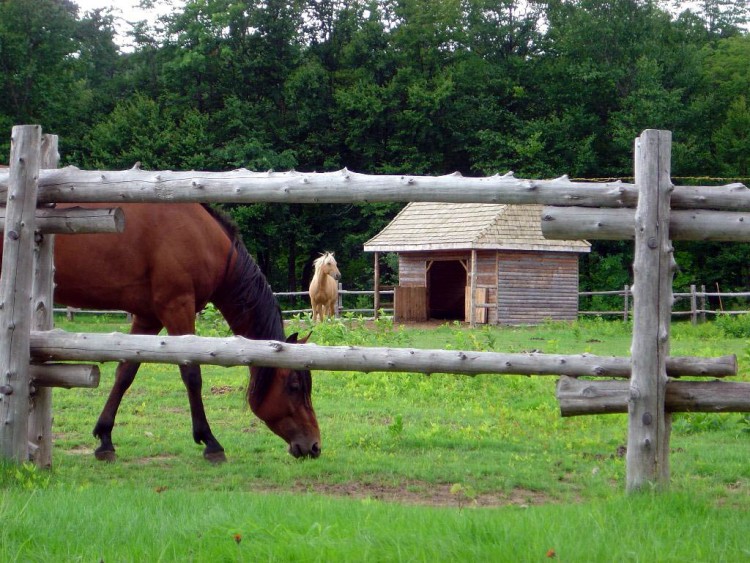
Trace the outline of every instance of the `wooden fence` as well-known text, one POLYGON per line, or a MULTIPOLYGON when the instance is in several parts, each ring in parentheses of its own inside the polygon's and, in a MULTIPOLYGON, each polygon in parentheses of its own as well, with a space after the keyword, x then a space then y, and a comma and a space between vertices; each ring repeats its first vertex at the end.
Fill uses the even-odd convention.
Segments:
MULTIPOLYGON (((723 306, 724 300, 745 299, 750 298, 750 292, 712 292, 706 291, 706 285, 701 285, 699 290, 696 284, 691 284, 689 292, 677 292, 673 294, 675 305, 687 304, 686 307, 671 311, 672 317, 690 317, 692 324, 697 324, 701 322, 705 322, 708 316, 750 314, 750 310, 742 309, 730 309, 723 306), (718 302, 719 308, 709 308, 709 298, 718 302)), ((578 308, 578 316, 620 316, 625 320, 632 319, 632 310, 633 292, 631 286, 626 284, 622 290, 598 291, 587 291, 579 292, 579 307, 583 299, 600 296, 621 298, 623 305, 619 310, 612 309, 602 310, 587 310, 578 308)))
MULTIPOLYGON (((377 292, 377 299, 375 291, 359 290, 344 290, 339 283, 339 296, 336 308, 336 316, 351 314, 360 315, 366 318, 378 318, 380 313, 393 314, 393 300, 394 290, 385 287, 377 292), (365 296, 373 303, 378 303, 381 307, 349 307, 344 305, 344 299, 348 296, 365 296), (391 297, 390 302, 380 302, 381 297, 391 297)), ((308 292, 301 292, 274 292, 274 296, 279 300, 283 315, 288 316, 312 314, 311 308, 291 308, 285 307, 285 301, 291 299, 296 303, 309 300, 308 292)), ((90 310, 73 307, 59 307, 54 309, 54 313, 66 315, 68 320, 73 320, 76 315, 125 315, 130 321, 130 316, 126 311, 112 310, 90 310)))
MULTIPOLYGON (((698 291, 697 285, 690 285, 690 292, 678 292, 673 294, 675 304, 686 301, 689 308, 682 310, 672 310, 671 315, 675 317, 690 316, 692 323, 704 322, 709 316, 750 314, 750 310, 740 309, 724 309, 723 302, 728 299, 750 299, 750 292, 708 292, 703 284, 698 291), (708 308, 710 298, 718 301, 720 308, 708 308)), ((625 320, 632 319, 633 290, 627 283, 621 290, 592 291, 580 291, 578 316, 618 316, 625 320), (619 309, 581 309, 580 305, 588 298, 597 296, 616 297, 622 300, 623 304, 619 309)), ((349 307, 344 304, 343 296, 365 296, 370 302, 375 303, 375 290, 344 290, 339 283, 339 298, 336 310, 336 316, 351 314, 360 315, 366 318, 377 318, 380 313, 393 315, 393 298, 395 291, 384 287, 378 291, 378 302, 382 305, 376 310, 371 307, 349 307), (381 297, 390 297, 390 301, 380 302, 381 297)), ((275 292, 274 294, 280 301, 283 315, 288 316, 312 314, 311 308, 285 308, 285 299, 292 299, 298 303, 308 299, 308 292, 298 291, 296 292, 275 292)), ((88 310, 72 307, 54 308, 56 314, 65 314, 68 320, 73 320, 76 315, 123 315, 129 318, 129 314, 124 311, 110 310, 88 310)), ((493 306, 478 304, 476 308, 493 306)))
MULTIPOLYGON (((114 361, 136 359, 140 362, 248 364, 312 369, 470 373, 564 374, 557 388, 562 415, 628 411, 627 488, 630 492, 668 484, 670 412, 689 409, 750 411, 750 384, 670 381, 670 377, 686 375, 717 377, 736 374, 736 358, 673 358, 668 355, 674 265, 670 237, 717 240, 750 240, 742 213, 750 209, 750 191, 743 186, 705 187, 673 186, 669 180, 671 133, 647 130, 636 141, 635 184, 571 182, 565 177, 554 180, 522 180, 509 175, 488 178, 385 176, 366 176, 345 171, 324 174, 227 172, 86 171, 40 167, 41 129, 37 126, 18 126, 13 128, 9 173, 0 172, 0 187, 7 190, 3 264, 0 289, 0 455, 23 462, 34 450, 30 442, 50 442, 50 430, 32 425, 28 412, 31 399, 33 419, 37 410, 37 380, 32 379, 29 361, 114 361), (42 271, 41 249, 35 249, 36 232, 48 228, 43 217, 36 217, 35 204, 96 201, 181 202, 294 202, 431 201, 497 203, 538 203, 557 206, 576 206, 568 213, 554 206, 543 209, 542 230, 550 238, 620 237, 635 239, 632 357, 628 358, 602 358, 583 355, 505 354, 456 351, 313 346, 299 347, 279 342, 189 337, 77 334, 48 330, 53 288, 50 276, 38 276, 32 292, 33 273, 42 271), (628 381, 582 381, 568 376, 614 377, 617 364, 628 381), (704 210, 712 219, 703 223, 704 210)), ((52 418, 47 406, 43 417, 52 418)))

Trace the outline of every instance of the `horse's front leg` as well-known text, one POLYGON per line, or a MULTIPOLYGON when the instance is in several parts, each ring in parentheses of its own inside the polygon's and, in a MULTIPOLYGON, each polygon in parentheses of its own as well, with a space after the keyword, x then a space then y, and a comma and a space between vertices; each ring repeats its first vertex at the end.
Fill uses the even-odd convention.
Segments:
POLYGON ((183 381, 187 389, 192 420, 193 436, 195 442, 206 446, 203 453, 205 459, 214 463, 218 463, 226 461, 224 449, 213 435, 208 422, 206 416, 201 394, 202 386, 201 370, 199 365, 181 365, 180 370, 183 381))
MULTIPOLYGON (((140 362, 121 362, 118 366, 115 373, 115 380, 106 403, 93 430, 93 435, 100 440, 100 445, 95 451, 95 457, 102 461, 114 461, 116 457, 111 435, 115 422, 116 415, 123 397, 133 382, 140 366, 140 362)), ((131 327, 131 334, 148 334, 153 335, 158 334, 162 327, 161 323, 156 319, 135 315, 131 327)))
POLYGON ((141 364, 134 362, 121 362, 116 369, 115 382, 111 390, 107 401, 93 430, 93 435, 100 440, 100 445, 95 451, 95 457, 101 461, 114 461, 116 457, 111 435, 118 409, 124 395, 131 385, 141 364))

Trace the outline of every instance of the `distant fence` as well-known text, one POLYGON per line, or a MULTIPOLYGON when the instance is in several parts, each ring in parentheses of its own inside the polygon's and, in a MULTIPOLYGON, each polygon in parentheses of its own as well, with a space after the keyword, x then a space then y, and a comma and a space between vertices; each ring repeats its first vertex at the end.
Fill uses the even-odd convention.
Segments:
MULTIPOLYGON (((725 300, 742 299, 750 298, 750 292, 712 292, 706 291, 706 286, 690 285, 690 292, 673 292, 674 306, 671 316, 689 316, 693 324, 706 321, 708 315, 718 315, 725 314, 730 315, 749 314, 750 310, 724 308, 725 300), (712 300, 714 302, 713 309, 711 304, 712 300), (714 307, 718 304, 718 309, 714 307)), ((626 284, 621 290, 603 291, 593 291, 579 292, 579 316, 620 316, 625 320, 632 318, 632 306, 633 292, 632 287, 626 284), (623 304, 620 309, 600 310, 580 310, 581 298, 596 296, 613 296, 621 298, 623 304)))
MULTIPOLYGON (((347 314, 361 315, 366 318, 377 318, 381 313, 392 315, 394 310, 393 303, 394 290, 388 288, 379 290, 379 308, 374 310, 375 292, 371 290, 345 290, 339 287, 339 295, 336 310, 336 316, 347 314), (364 297, 370 306, 359 306, 357 297, 364 297), (390 301, 380 301, 384 298, 390 298, 390 301)), ((297 315, 312 314, 311 308, 288 308, 284 305, 291 303, 291 307, 298 306, 302 300, 309 302, 309 296, 307 291, 300 291, 296 292, 279 292, 273 293, 280 302, 282 313, 285 317, 297 315)), ((68 320, 73 320, 77 314, 89 315, 125 315, 130 322, 131 315, 123 311, 111 310, 88 310, 72 307, 60 307, 53 310, 58 314, 65 314, 68 320)))
MULTIPOLYGON (((708 292, 705 285, 701 285, 699 290, 696 285, 690 285, 690 292, 674 293, 675 305, 682 305, 682 310, 672 309, 672 317, 689 316, 693 324, 706 321, 708 315, 727 315, 750 314, 750 310, 724 309, 724 300, 739 299, 750 299, 750 292, 708 292), (711 300, 717 301, 720 308, 710 308, 711 300)), ((624 321, 632 318, 633 289, 627 283, 622 289, 605 291, 579 291, 579 305, 578 316, 620 316, 624 321), (597 296, 612 296, 622 298, 622 306, 618 309, 594 310, 586 310, 579 308, 582 300, 597 296)), ((348 314, 361 315, 367 318, 377 318, 380 313, 392 315, 394 310, 393 303, 394 289, 386 289, 379 291, 380 297, 390 298, 390 302, 381 302, 377 311, 372 307, 362 307, 355 304, 351 306, 351 300, 344 297, 364 297, 374 304, 374 290, 345 290, 340 287, 336 316, 348 314)), ((287 317, 297 315, 312 314, 311 308, 285 308, 285 304, 291 301, 293 306, 308 298, 308 293, 304 291, 296 292, 278 292, 274 294, 281 302, 282 314, 287 317)), ((55 309, 55 313, 65 314, 70 321, 78 314, 100 315, 105 314, 118 314, 130 316, 122 311, 84 310, 70 307, 55 309)))

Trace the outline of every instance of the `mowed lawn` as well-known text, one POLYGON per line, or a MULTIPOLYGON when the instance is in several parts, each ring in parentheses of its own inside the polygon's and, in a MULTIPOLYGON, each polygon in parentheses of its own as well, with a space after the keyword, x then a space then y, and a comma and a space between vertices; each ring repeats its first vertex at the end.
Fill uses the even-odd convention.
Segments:
MULTIPOLYGON (((113 436, 119 460, 110 464, 95 461, 92 429, 111 386, 115 365, 103 364, 102 384, 96 389, 54 390, 54 466, 50 471, 4 464, 0 473, 0 561, 545 561, 736 561, 750 558, 750 420, 745 414, 679 414, 674 417, 670 456, 672 477, 670 491, 625 495, 626 414, 561 418, 555 397, 555 378, 496 375, 468 376, 339 372, 315 372, 313 398, 322 433, 323 453, 318 460, 297 460, 286 454, 286 445, 254 417, 245 403, 246 368, 204 367, 203 397, 214 433, 227 450, 228 463, 216 466, 206 463, 192 438, 186 393, 175 366, 145 364, 122 404, 113 436)), ((525 328, 468 328, 457 323, 413 328, 348 319, 315 327, 311 340, 319 344, 490 350, 502 352, 589 353, 603 355, 628 355, 631 327, 620 321, 593 320, 525 328)), ((682 322, 672 326, 671 354, 701 356, 738 355, 741 380, 749 380, 746 337, 718 322, 693 327, 682 322)), ((128 326, 116 318, 81 320, 57 325, 72 331, 126 331, 128 326)), ((222 335, 224 329, 209 318, 200 325, 203 335, 222 335)), ((287 329, 307 332, 310 323, 300 319, 287 329)))

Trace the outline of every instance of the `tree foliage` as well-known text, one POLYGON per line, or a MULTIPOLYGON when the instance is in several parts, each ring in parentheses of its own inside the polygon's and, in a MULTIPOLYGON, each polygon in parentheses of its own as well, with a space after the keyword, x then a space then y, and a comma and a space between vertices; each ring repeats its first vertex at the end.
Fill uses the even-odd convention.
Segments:
MULTIPOLYGON (((117 49, 113 14, 105 10, 82 14, 70 0, 7 0, 0 3, 0 126, 32 122, 60 135, 63 161, 88 168, 119 169, 139 164, 146 169, 230 169, 327 171, 345 167, 366 173, 491 174, 512 170, 521 177, 628 177, 632 175, 632 142, 644 128, 666 128, 674 132, 673 169, 674 175, 742 177, 749 175, 750 38, 747 34, 748 3, 738 0, 705 0, 685 9, 670 0, 281 0, 254 2, 231 0, 190 0, 158 20, 134 23, 127 37, 129 49, 117 49)), ((362 243, 382 228, 400 205, 266 205, 230 206, 248 244, 277 290, 306 287, 312 261, 321 251, 335 250, 347 285, 362 288, 371 284, 372 260, 362 252, 362 243)), ((708 257, 699 244, 680 246, 678 284, 722 282, 729 290, 747 287, 743 251, 712 248, 708 257)), ((631 258, 627 244, 595 243, 593 253, 582 262, 582 286, 593 289, 628 283, 631 258)), ((7 155, 10 135, 0 145, 7 155)))

